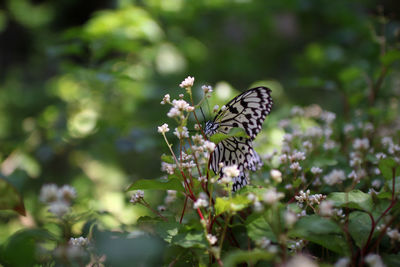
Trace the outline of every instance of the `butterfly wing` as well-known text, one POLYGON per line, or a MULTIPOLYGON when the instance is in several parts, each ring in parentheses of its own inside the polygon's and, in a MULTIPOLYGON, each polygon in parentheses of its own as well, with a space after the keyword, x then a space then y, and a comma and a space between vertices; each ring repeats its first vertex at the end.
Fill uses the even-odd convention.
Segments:
POLYGON ((226 104, 224 109, 221 109, 215 117, 213 123, 218 124, 218 132, 228 133, 231 128, 236 127, 244 129, 252 141, 262 128, 262 124, 266 116, 270 113, 272 105, 271 90, 265 87, 256 87, 248 90, 239 95, 226 104))
POLYGON ((219 143, 213 153, 212 158, 211 166, 215 173, 222 175, 222 170, 218 164, 222 162, 226 166, 237 165, 240 172, 240 176, 233 178, 233 191, 237 190, 249 183, 248 170, 254 171, 258 169, 262 166, 262 162, 258 154, 254 150, 252 146, 252 140, 239 137, 232 137, 224 140, 219 143))

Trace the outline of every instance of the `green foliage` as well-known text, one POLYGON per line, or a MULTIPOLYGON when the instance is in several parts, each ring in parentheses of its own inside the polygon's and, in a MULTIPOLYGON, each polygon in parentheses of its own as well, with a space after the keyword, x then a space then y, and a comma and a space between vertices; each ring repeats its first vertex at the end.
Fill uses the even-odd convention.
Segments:
MULTIPOLYGON (((400 261, 398 232, 400 215, 399 118, 400 110, 398 84, 400 69, 397 6, 388 0, 377 8, 378 1, 332 1, 322 4, 317 1, 186 1, 164 0, 140 1, 51 1, 7 0, 0 9, 0 266, 159 266, 164 265, 183 266, 285 265, 298 254, 308 254, 320 264, 332 265, 345 256, 352 266, 366 265, 368 254, 378 254, 387 266, 398 266, 400 261), (209 119, 215 116, 212 111, 214 105, 223 105, 240 92, 255 85, 271 87, 274 107, 253 145, 265 164, 258 172, 250 172, 250 185, 235 193, 229 192, 230 184, 220 184, 219 176, 209 169, 207 151, 196 151, 195 141, 179 140, 171 133, 177 128, 188 127, 191 137, 197 123, 204 124, 199 105, 209 119), (196 118, 188 111, 183 123, 178 119, 165 116, 169 107, 158 105, 165 94, 170 94, 171 99, 183 99, 196 108, 196 118), (177 86, 182 78, 190 74, 197 78, 190 92, 177 86), (168 122, 171 131, 164 134, 169 144, 157 133, 157 126, 168 122), (204 96, 200 87, 204 83, 213 85, 213 93, 204 96), (135 197, 128 201, 127 191, 135 197)), ((243 129, 233 127, 227 134, 217 133, 207 139, 216 144, 230 137, 248 137, 243 129)))

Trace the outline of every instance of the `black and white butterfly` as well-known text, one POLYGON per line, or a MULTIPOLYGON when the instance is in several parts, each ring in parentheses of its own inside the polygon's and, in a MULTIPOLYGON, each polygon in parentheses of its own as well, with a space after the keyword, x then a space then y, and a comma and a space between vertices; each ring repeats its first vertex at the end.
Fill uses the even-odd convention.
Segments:
POLYGON ((213 171, 222 177, 222 169, 219 165, 220 162, 225 166, 237 165, 240 172, 240 176, 233 178, 233 191, 237 190, 249 183, 248 172, 250 170, 254 171, 260 168, 263 164, 259 156, 252 147, 252 142, 260 131, 266 116, 270 113, 273 102, 270 89, 265 87, 257 87, 248 90, 237 96, 230 101, 223 107, 219 111, 213 120, 206 122, 205 129, 205 133, 208 137, 220 132, 228 134, 231 129, 235 127, 242 128, 250 138, 240 137, 230 137, 218 143, 212 155, 211 167, 213 171))

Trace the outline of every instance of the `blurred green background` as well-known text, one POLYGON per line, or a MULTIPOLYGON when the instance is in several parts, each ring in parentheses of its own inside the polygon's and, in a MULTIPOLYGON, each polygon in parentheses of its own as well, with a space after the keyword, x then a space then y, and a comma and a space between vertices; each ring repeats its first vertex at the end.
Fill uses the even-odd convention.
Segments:
MULTIPOLYGON (((287 106, 316 103, 345 117, 349 106, 365 106, 368 80, 359 77, 376 77, 380 70, 381 35, 385 35, 388 43, 398 37, 400 3, 396 1, 348 1, 278 0, 274 1, 248 0, 141 0, 57 0, 9 0, 0 3, 0 164, 2 176, 7 177, 23 196, 28 216, 23 218, 15 214, 0 213, 0 244, 12 233, 25 226, 40 225, 43 219, 43 207, 38 200, 40 188, 44 183, 70 184, 78 190, 78 209, 85 210, 108 211, 111 215, 106 222, 111 228, 133 223, 142 209, 130 206, 124 189, 136 179, 152 179, 160 176, 160 156, 167 149, 155 126, 171 122, 166 116, 169 107, 159 105, 164 94, 169 93, 173 98, 184 92, 177 86, 187 75, 196 76, 195 89, 199 91, 202 84, 210 84, 218 90, 230 89, 228 98, 255 84, 272 86, 276 115, 287 106)), ((227 99, 221 96, 218 102, 221 106, 227 99)), ((398 74, 398 68, 390 73, 393 78, 398 74)))

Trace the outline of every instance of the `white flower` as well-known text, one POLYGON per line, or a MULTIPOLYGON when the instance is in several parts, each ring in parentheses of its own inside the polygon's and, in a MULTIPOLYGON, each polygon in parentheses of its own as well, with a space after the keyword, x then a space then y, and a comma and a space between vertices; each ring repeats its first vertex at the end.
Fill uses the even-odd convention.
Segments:
POLYGON ((263 201, 268 204, 273 204, 280 200, 280 199, 284 197, 284 194, 276 191, 276 188, 270 188, 272 189, 268 189, 263 195, 263 201))
POLYGON ((300 254, 297 254, 289 260, 285 266, 286 267, 318 267, 318 265, 313 261, 309 258, 300 254))
POLYGON ((206 207, 208 206, 208 202, 207 200, 202 198, 198 198, 195 202, 194 204, 194 208, 197 209, 201 207, 206 207))
POLYGON ((342 183, 342 181, 344 181, 346 177, 344 172, 345 171, 341 170, 334 169, 328 174, 323 177, 323 181, 324 180, 326 184, 330 185, 339 184, 337 183, 342 183))
POLYGON ((311 169, 311 173, 313 173, 315 175, 321 174, 322 173, 322 169, 318 167, 312 167, 311 169))
POLYGON ((157 208, 158 211, 160 212, 164 212, 166 210, 166 206, 162 205, 159 205, 157 208))
POLYGON ((353 131, 354 131, 355 128, 353 124, 345 124, 344 129, 343 127, 343 132, 346 134, 348 134, 353 131))
POLYGON ((313 148, 313 144, 309 141, 305 141, 302 143, 303 147, 307 150, 311 150, 313 148))
POLYGON ((291 115, 294 116, 303 116, 304 114, 304 109, 298 106, 293 106, 295 107, 292 107, 291 111, 291 115))
POLYGON ((323 200, 319 206, 319 211, 320 215, 325 216, 332 216, 333 214, 333 202, 331 201, 325 200, 324 202, 323 200))
POLYGON ((298 162, 294 162, 290 165, 290 169, 294 170, 295 171, 300 171, 302 169, 299 163, 298 162))
POLYGON ((266 248, 271 245, 271 240, 267 239, 266 237, 262 237, 261 239, 257 241, 258 245, 263 249, 267 249, 266 248))
POLYGON ((254 211, 259 212, 263 211, 264 208, 260 201, 255 201, 253 205, 254 211))
POLYGON ((49 203, 57 201, 59 196, 58 193, 58 187, 54 184, 46 184, 42 186, 39 199, 41 201, 45 203, 49 203))
POLYGON ((324 149, 326 150, 330 150, 336 147, 336 143, 332 140, 326 140, 324 144, 323 145, 324 149))
POLYGON ((58 217, 60 218, 64 216, 65 214, 69 212, 69 207, 68 203, 67 203, 63 201, 57 201, 55 202, 51 202, 49 207, 49 211, 54 214, 58 217))
POLYGON ((381 140, 382 145, 386 147, 387 147, 393 144, 393 139, 390 137, 383 137, 381 140))
POLYGON ((334 267, 348 267, 350 264, 350 262, 349 258, 340 258, 334 265, 334 267))
POLYGON ((307 128, 306 132, 305 133, 306 136, 309 137, 314 138, 318 138, 322 136, 323 135, 323 131, 320 127, 316 126, 312 126, 314 127, 307 128))
POLYGON ((159 103, 163 105, 167 103, 170 103, 170 95, 168 94, 166 94, 163 99, 163 100, 159 103))
POLYGON ((336 118, 336 114, 328 111, 324 111, 324 113, 323 111, 320 118, 328 124, 331 124, 335 119, 336 118))
POLYGON ((158 127, 158 132, 163 134, 164 133, 168 132, 169 131, 168 124, 164 123, 163 125, 159 126, 158 127))
POLYGON ((217 241, 217 237, 211 234, 207 234, 207 239, 211 245, 214 245, 217 241))
POLYGON ((172 102, 172 105, 177 109, 180 111, 187 111, 187 110, 190 106, 185 100, 179 99, 181 100, 175 100, 175 98, 172 102))
POLYGON ((198 131, 201 129, 201 125, 199 124, 194 124, 194 128, 197 132, 198 131))
POLYGON ((289 159, 291 162, 296 161, 301 161, 306 159, 305 154, 304 152, 297 151, 295 150, 292 155, 289 156, 289 159))
POLYGON ((134 204, 139 203, 144 197, 144 191, 142 190, 137 190, 131 197, 131 198, 130 202, 134 204))
POLYGON ((382 261, 380 256, 376 254, 368 254, 365 258, 365 262, 371 267, 383 267, 385 266, 383 262, 382 261))
POLYGON ((182 129, 175 128, 174 134, 180 139, 187 138, 189 137, 189 133, 187 127, 183 126, 183 127, 180 128, 182 129))
POLYGON ((181 111, 174 107, 172 107, 167 114, 167 116, 172 118, 175 117, 179 117, 183 116, 183 113, 181 111))
POLYGON ((382 183, 380 180, 376 179, 374 180, 373 180, 371 184, 373 188, 374 187, 375 189, 379 189, 382 183))
POLYGON ((273 169, 270 171, 270 175, 273 180, 278 183, 282 182, 282 174, 279 170, 273 169))
POLYGON ((213 152, 216 146, 215 143, 211 142, 207 140, 205 140, 203 145, 204 149, 209 152, 213 152))
POLYGON ((239 176, 240 172, 237 166, 238 165, 233 165, 231 166, 227 166, 222 169, 222 173, 223 171, 224 176, 232 178, 239 176))
POLYGON ((165 198, 164 203, 168 205, 169 204, 170 204, 176 200, 176 197, 177 191, 173 190, 167 190, 167 196, 165 198))
POLYGON ((58 192, 59 196, 60 199, 69 203, 74 199, 75 199, 77 194, 76 195, 76 190, 71 186, 67 185, 63 185, 59 190, 58 192))
POLYGON ((73 246, 75 246, 86 247, 89 243, 88 239, 83 237, 76 238, 72 238, 72 236, 69 241, 69 244, 73 246))
POLYGON ((194 80, 194 77, 188 76, 189 77, 185 78, 185 80, 181 82, 179 86, 182 88, 188 88, 193 86, 195 78, 194 80))
POLYGON ((213 108, 213 113, 216 113, 219 109, 219 105, 215 105, 213 108))
POLYGON ((202 85, 204 86, 201 87, 205 95, 209 93, 212 93, 213 91, 211 86, 202 85))
POLYGON ((380 152, 376 154, 375 157, 379 160, 383 159, 387 157, 385 153, 380 152))
POLYGON ((279 156, 279 160, 280 164, 282 164, 286 163, 288 158, 287 154, 282 154, 279 156))
POLYGON ((170 164, 165 162, 161 162, 161 170, 167 172, 169 174, 174 174, 175 168, 176 170, 176 165, 174 164, 170 164))
POLYGON ((289 210, 285 211, 284 215, 284 219, 286 223, 289 227, 293 226, 296 221, 297 221, 297 217, 295 213, 289 210))
POLYGON ((353 148, 356 150, 367 150, 369 147, 370 146, 369 141, 367 138, 359 139, 361 138, 356 138, 353 142, 353 148))
POLYGON ((400 241, 400 234, 398 230, 396 229, 392 229, 388 228, 386 233, 390 239, 394 240, 395 241, 400 241))

